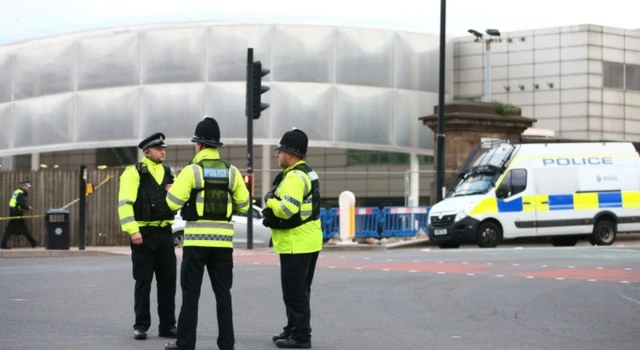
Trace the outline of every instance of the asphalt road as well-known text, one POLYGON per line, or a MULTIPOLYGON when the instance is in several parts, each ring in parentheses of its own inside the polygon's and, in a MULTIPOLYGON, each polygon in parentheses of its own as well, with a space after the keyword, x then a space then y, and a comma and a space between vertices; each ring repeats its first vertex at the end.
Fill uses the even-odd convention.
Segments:
MULTIPOLYGON (((504 247, 496 249, 461 249, 457 250, 413 249, 379 252, 323 253, 321 257, 312 290, 313 349, 637 349, 640 339, 640 247, 584 247, 564 248, 542 247, 504 247)), ((132 338, 133 307, 133 286, 130 258, 126 256, 110 257, 13 259, 0 259, 0 349, 162 349, 167 340, 156 336, 157 317, 152 306, 152 326, 147 341, 137 341, 132 338)), ((235 276, 233 292, 237 349, 275 349, 269 338, 280 331, 285 319, 279 284, 278 256, 263 250, 250 252, 238 250, 236 255, 235 276)), ((197 349, 216 349, 215 304, 211 286, 205 283, 201 299, 197 349)), ((182 295, 178 292, 176 302, 179 310, 182 295)))

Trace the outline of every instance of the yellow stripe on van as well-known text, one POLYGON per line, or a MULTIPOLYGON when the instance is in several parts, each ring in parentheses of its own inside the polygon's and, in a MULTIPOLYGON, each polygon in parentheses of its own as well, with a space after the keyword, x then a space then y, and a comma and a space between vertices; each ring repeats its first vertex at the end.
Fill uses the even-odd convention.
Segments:
POLYGON ((535 195, 535 201, 536 211, 541 212, 545 212, 549 211, 549 196, 545 194, 546 195, 535 195))
POLYGON ((640 191, 626 191, 622 192, 622 204, 623 208, 640 208, 640 191))
POLYGON ((472 215, 481 215, 497 213, 498 211, 497 199, 495 198, 485 198, 477 204, 473 209, 471 212, 472 215))
POLYGON ((535 204, 534 195, 523 195, 522 198, 522 207, 524 212, 534 212, 535 210, 535 204))
POLYGON ((599 204, 598 193, 573 193, 573 206, 575 210, 595 209, 599 209, 599 204))

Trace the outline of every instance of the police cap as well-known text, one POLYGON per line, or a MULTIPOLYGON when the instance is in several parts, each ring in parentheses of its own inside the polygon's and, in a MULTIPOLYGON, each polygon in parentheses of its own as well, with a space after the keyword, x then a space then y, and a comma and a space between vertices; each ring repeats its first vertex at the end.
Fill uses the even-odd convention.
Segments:
POLYGON ((300 129, 294 128, 294 129, 285 133, 282 137, 279 145, 274 148, 274 150, 279 150, 289 152, 298 155, 305 159, 308 145, 308 138, 306 134, 300 129))
POLYGON ((152 147, 160 146, 166 149, 167 145, 164 141, 166 136, 162 133, 158 132, 148 137, 139 143, 138 147, 142 150, 146 150, 147 148, 152 147))
POLYGON ((198 123, 195 130, 193 138, 190 140, 193 142, 199 142, 210 146, 217 147, 223 146, 223 144, 220 140, 220 131, 219 126, 216 120, 211 117, 205 116, 203 120, 198 123))

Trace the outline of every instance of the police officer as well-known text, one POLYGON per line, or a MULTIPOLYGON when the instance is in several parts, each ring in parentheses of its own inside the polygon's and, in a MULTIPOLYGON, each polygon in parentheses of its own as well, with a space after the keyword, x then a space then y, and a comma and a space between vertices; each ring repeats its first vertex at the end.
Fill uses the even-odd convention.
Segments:
POLYGON ((243 213, 248 211, 250 207, 248 190, 245 185, 240 171, 234 166, 222 161, 217 148, 224 145, 220 140, 220 129, 214 118, 206 117, 196 127, 194 136, 191 141, 195 143, 196 154, 191 164, 180 172, 167 196, 167 202, 173 211, 182 208, 181 215, 186 220, 183 244, 183 258, 181 268, 182 305, 178 321, 178 337, 176 342, 167 344, 165 350, 171 349, 194 350, 196 343, 196 332, 198 317, 198 306, 205 265, 216 297, 218 331, 217 346, 223 350, 234 349, 235 341, 232 314, 232 298, 230 290, 232 286, 233 274, 233 241, 234 231, 231 219, 234 210, 243 213))
POLYGON ((177 334, 175 312, 176 274, 176 257, 171 228, 175 215, 166 204, 166 194, 174 180, 175 174, 170 167, 163 165, 166 145, 164 141, 165 137, 163 133, 155 133, 142 141, 138 146, 145 153, 142 161, 126 168, 120 178, 119 199, 118 211, 122 230, 131 236, 133 275, 135 281, 134 308, 135 314, 134 339, 145 340, 151 324, 150 305, 150 293, 154 272, 156 277, 159 322, 158 333, 159 337, 175 338, 177 334))
POLYGON ((32 184, 28 181, 19 182, 19 188, 14 191, 9 202, 10 213, 10 217, 18 217, 14 219, 10 219, 8 223, 0 245, 0 249, 9 249, 7 245, 9 239, 12 234, 24 234, 33 249, 37 246, 37 241, 30 233, 24 218, 18 218, 25 214, 25 212, 33 208, 27 204, 28 191, 32 184))
POLYGON ((279 145, 275 148, 279 166, 284 169, 273 181, 274 188, 265 195, 264 225, 271 228, 274 251, 280 255, 281 285, 286 310, 287 322, 282 333, 271 338, 279 348, 311 348, 310 303, 310 290, 319 253, 322 248, 322 231, 320 217, 320 196, 318 175, 306 163, 305 159, 308 143, 307 135, 301 130, 294 129, 284 134, 279 145))

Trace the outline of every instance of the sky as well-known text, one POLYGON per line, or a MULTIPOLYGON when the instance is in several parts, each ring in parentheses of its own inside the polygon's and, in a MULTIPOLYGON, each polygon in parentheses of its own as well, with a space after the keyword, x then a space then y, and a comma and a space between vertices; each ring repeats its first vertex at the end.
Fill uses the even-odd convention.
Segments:
MULTIPOLYGON (((87 30, 146 24, 197 21, 272 21, 390 28, 438 34, 440 26, 440 0, 381 0, 376 3, 371 0, 324 0, 316 1, 294 0, 237 0, 58 0, 0 0, 0 45, 36 38, 87 30)), ((465 36, 470 28, 483 32, 489 28, 496 28, 503 32, 582 24, 591 24, 630 29, 640 29, 640 1, 620 0, 597 1, 547 0, 490 0, 482 1, 460 0, 448 0, 447 5, 446 32, 448 36, 465 36)))

